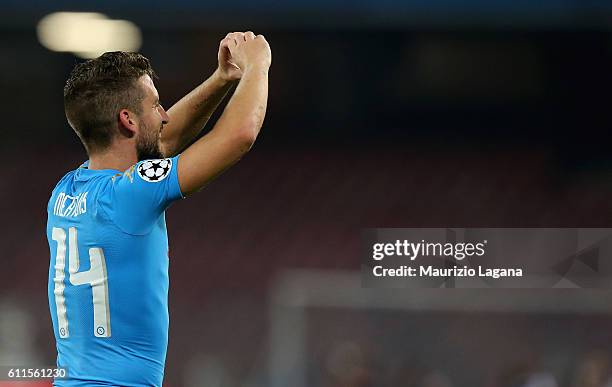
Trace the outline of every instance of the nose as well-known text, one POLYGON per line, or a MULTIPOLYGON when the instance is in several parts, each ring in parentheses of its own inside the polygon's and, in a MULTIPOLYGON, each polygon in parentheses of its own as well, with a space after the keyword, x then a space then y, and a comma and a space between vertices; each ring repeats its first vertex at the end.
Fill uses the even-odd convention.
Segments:
POLYGON ((164 108, 160 105, 159 108, 159 112, 162 119, 162 123, 165 124, 167 124, 169 121, 169 117, 167 113, 164 108))

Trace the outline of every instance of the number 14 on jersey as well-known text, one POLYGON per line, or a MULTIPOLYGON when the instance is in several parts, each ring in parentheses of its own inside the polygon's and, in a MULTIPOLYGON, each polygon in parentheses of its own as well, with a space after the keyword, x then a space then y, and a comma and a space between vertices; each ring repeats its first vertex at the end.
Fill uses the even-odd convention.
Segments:
MULTIPOLYGON (((93 313, 93 325, 92 329, 94 336, 103 338, 111 336, 110 315, 108 292, 108 281, 105 258, 102 248, 89 248, 90 270, 78 272, 80 265, 77 238, 77 231, 76 227, 69 227, 68 232, 68 253, 69 283, 75 286, 89 285, 92 291, 93 313)), ((65 274, 67 245, 66 240, 66 230, 56 227, 52 228, 52 239, 57 242, 57 248, 55 265, 54 290, 59 334, 62 339, 70 337, 69 322, 67 316, 67 306, 64 294, 65 288, 65 274)))

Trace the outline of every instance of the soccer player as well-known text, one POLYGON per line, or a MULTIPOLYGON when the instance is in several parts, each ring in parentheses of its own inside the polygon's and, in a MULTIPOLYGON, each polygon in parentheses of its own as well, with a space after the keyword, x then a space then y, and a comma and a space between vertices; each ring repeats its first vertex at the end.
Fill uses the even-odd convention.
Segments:
POLYGON ((158 93, 153 83, 154 73, 147 58, 137 53, 112 52, 76 65, 65 85, 64 94, 65 111, 68 121, 85 146, 89 160, 63 177, 54 189, 48 205, 47 236, 51 253, 48 289, 49 302, 57 348, 57 366, 67 368, 68 378, 55 380, 54 386, 162 386, 168 334, 168 243, 164 212, 171 203, 197 191, 238 160, 254 143, 263 122, 267 104, 268 70, 271 63, 271 51, 266 39, 249 31, 229 33, 220 43, 218 55, 219 65, 213 75, 166 111, 160 104, 158 93), (220 102, 235 83, 236 88, 223 113, 210 132, 183 150, 197 136, 220 102))

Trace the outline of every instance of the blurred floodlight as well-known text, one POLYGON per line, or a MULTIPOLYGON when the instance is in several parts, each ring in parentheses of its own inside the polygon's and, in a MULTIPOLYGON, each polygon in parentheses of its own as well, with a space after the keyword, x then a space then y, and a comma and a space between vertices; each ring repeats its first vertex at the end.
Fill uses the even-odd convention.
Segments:
POLYGON ((138 51, 141 45, 141 31, 134 23, 124 20, 113 20, 102 14, 98 13, 66 12, 56 12, 46 16, 38 22, 37 31, 38 37, 41 44, 52 51, 71 52, 83 58, 91 58, 96 57, 107 51, 138 51))

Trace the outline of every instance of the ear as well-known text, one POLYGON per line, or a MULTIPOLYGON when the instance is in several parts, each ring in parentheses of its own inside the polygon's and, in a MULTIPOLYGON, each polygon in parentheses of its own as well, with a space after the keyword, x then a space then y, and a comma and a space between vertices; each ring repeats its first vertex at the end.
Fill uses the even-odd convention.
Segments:
POLYGON ((138 117, 134 113, 127 109, 122 109, 119 114, 120 131, 130 138, 137 134, 139 126, 138 117))

